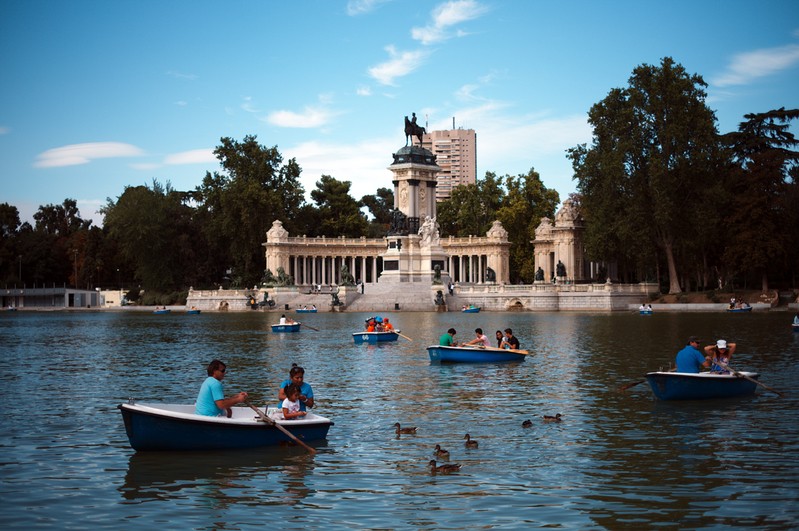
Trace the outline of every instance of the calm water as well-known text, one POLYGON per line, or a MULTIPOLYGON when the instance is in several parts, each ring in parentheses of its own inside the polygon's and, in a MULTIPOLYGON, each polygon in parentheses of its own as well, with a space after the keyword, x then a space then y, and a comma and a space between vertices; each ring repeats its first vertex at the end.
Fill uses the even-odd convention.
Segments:
POLYGON ((312 314, 298 317, 321 331, 279 335, 269 330, 280 314, 262 313, 183 315, 68 312, 38 313, 0 314, 0 343, 3 355, 0 438, 0 523, 4 528, 245 529, 268 524, 272 529, 518 529, 538 527, 573 529, 651 529, 747 527, 786 529, 799 527, 799 415, 797 386, 799 335, 791 331, 789 313, 714 314, 553 313, 391 314, 392 320, 409 338, 384 346, 354 345, 350 333, 361 328, 366 314, 312 314), (314 387, 319 413, 335 420, 328 439, 313 458, 297 447, 230 453, 136 453, 130 449, 116 404, 128 399, 193 403, 208 362, 216 356, 228 363, 227 394, 247 389, 258 403, 275 402, 276 388, 294 361, 306 367, 306 380, 314 387), (692 333, 709 341, 721 337, 739 343, 734 367, 761 372, 764 384, 787 393, 782 399, 766 391, 741 400, 680 403, 655 401, 646 383, 619 394, 617 388, 669 363, 692 333), (489 332, 511 325, 524 347, 536 353, 521 364, 431 366, 425 348, 451 325, 458 329, 458 340, 470 338, 476 325, 489 332), (451 461, 464 465, 459 474, 431 476, 427 466, 436 443, 451 451, 451 461), (396 438, 392 424, 418 425, 418 435, 396 438), (479 441, 479 449, 464 449, 465 432, 479 441), (539 416, 563 413, 562 423, 544 423, 539 416), (533 420, 533 428, 521 428, 525 419, 533 420))

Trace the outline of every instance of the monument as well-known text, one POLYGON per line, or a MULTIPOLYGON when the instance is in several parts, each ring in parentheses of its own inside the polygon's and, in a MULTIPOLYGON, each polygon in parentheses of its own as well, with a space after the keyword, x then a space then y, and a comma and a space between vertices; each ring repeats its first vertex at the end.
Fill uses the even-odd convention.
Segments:
POLYGON ((420 145, 407 144, 414 137, 420 140, 425 128, 416 125, 414 112, 412 121, 405 117, 406 145, 393 154, 393 162, 388 169, 393 173, 394 197, 394 209, 387 239, 387 250, 382 254, 383 271, 380 277, 380 282, 422 282, 426 284, 434 282, 450 283, 447 271, 447 255, 441 244, 439 225, 436 221, 436 175, 442 170, 436 163, 436 156, 420 145))

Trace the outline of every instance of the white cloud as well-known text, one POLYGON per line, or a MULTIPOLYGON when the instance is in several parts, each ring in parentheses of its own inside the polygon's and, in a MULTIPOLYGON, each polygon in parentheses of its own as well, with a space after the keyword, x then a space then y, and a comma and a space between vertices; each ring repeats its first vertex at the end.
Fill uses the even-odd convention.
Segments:
POLYGON ((244 97, 244 101, 241 105, 241 109, 247 112, 252 113, 258 113, 262 111, 253 106, 252 98, 248 96, 244 97))
POLYGON ((164 164, 169 165, 178 165, 199 164, 216 163, 218 160, 213 153, 213 149, 208 148, 204 149, 197 149, 171 154, 165 157, 164 164))
POLYGON ((746 84, 758 78, 774 74, 799 64, 799 45, 792 44, 781 47, 757 50, 739 54, 733 57, 732 61, 725 72, 718 76, 711 84, 721 87, 746 84))
POLYGON ((382 4, 391 0, 349 0, 347 4, 347 14, 350 16, 355 16, 367 13, 373 11, 382 4))
POLYGON ((398 52, 394 46, 387 46, 385 49, 391 58, 389 61, 380 64, 369 69, 369 75, 384 85, 393 85, 395 78, 405 76, 417 69, 424 62, 429 53, 421 50, 406 52, 398 52))
MULTIPOLYGON (((423 44, 427 45, 447 39, 450 35, 447 30, 451 27, 464 22, 478 18, 488 11, 488 8, 473 0, 456 0, 441 4, 433 10, 431 23, 424 27, 411 29, 412 38, 419 41, 423 44)), ((457 30, 455 35, 459 37, 466 35, 465 31, 457 30)))
POLYGON ((356 89, 356 94, 360 96, 371 96, 372 92, 370 87, 363 86, 356 89))
POLYGON ((325 125, 337 114, 327 109, 319 107, 306 106, 302 113, 286 110, 281 110, 270 113, 266 118, 267 122, 275 126, 294 128, 317 128, 325 125))
POLYGON ((136 157, 144 154, 138 147, 129 144, 114 142, 99 142, 68 145, 48 150, 39 155, 33 166, 42 168, 70 166, 86 164, 95 159, 103 158, 136 157))

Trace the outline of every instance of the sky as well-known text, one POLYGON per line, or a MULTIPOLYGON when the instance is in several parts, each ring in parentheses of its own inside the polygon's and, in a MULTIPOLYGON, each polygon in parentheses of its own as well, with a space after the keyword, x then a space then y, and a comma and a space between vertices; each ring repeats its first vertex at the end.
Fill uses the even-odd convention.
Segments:
POLYGON ((3 0, 0 4, 0 202, 17 206, 22 221, 30 221, 39 207, 76 199, 82 218, 103 224, 98 209, 121 196, 127 186, 167 184, 178 190, 195 190, 207 172, 222 171, 212 152, 224 136, 240 141, 248 135, 298 162, 307 199, 323 174, 351 183, 352 197, 374 194, 379 187, 392 188, 391 155, 405 145, 404 118, 415 112, 427 129, 467 128, 477 132, 477 174, 519 175, 535 169, 546 187, 558 191, 562 200, 577 189, 566 149, 592 141, 586 113, 613 89, 628 87, 631 72, 641 64, 657 65, 667 56, 707 82, 707 104, 716 114, 719 133, 736 130, 745 114, 799 106, 799 2, 793 0, 554 1, 550 0, 258 0, 71 0, 3 0))

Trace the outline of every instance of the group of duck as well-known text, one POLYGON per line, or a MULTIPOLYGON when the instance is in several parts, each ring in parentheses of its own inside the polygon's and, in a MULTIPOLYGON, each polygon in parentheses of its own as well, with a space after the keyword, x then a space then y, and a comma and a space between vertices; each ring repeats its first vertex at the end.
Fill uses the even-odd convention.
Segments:
MULTIPOLYGON (((447 474, 459 471, 462 468, 462 464, 453 463, 449 463, 438 465, 436 459, 430 459, 429 464, 430 470, 432 474, 441 473, 447 474)), ((401 434, 417 434, 417 426, 409 427, 402 427, 398 421, 394 426, 398 439, 401 434)), ((442 448, 440 444, 436 444, 433 452, 436 457, 448 460, 450 456, 450 452, 442 448)), ((467 449, 477 449, 479 445, 478 441, 474 439, 467 433, 464 437, 465 442, 464 445, 467 449)), ((563 416, 559 413, 553 416, 547 415, 542 416, 543 422, 560 422, 563 416)), ((522 423, 522 428, 528 428, 532 427, 532 421, 528 419, 522 423)))

